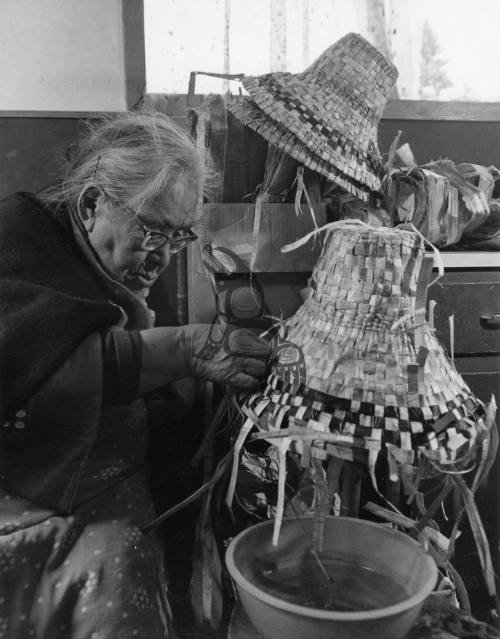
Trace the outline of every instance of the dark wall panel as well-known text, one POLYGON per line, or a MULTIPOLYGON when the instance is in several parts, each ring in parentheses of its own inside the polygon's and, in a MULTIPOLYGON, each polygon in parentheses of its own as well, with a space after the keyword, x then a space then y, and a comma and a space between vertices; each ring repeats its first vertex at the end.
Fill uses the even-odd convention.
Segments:
MULTIPOLYGON (((37 117, 0 117, 0 197, 19 189, 36 191, 51 181, 56 165, 57 152, 73 142, 84 125, 79 118, 37 117)), ((402 131, 400 143, 408 142, 419 164, 441 158, 448 158, 456 162, 469 162, 500 167, 500 122, 397 120, 383 120, 379 129, 379 145, 383 154, 387 152, 398 131, 402 131)), ((246 184, 247 193, 256 185, 246 184)))
POLYGON ((419 165, 432 160, 447 158, 457 163, 462 162, 470 162, 487 166, 493 165, 500 169, 500 122, 472 121, 468 122, 460 121, 389 120, 383 120, 379 129, 379 145, 382 152, 387 152, 398 131, 402 131, 400 144, 408 142, 419 165))
POLYGON ((0 198, 16 190, 36 191, 45 186, 53 180, 55 170, 57 166, 57 156, 60 149, 64 151, 78 136, 78 132, 84 125, 82 121, 76 118, 38 117, 0 117, 0 198))

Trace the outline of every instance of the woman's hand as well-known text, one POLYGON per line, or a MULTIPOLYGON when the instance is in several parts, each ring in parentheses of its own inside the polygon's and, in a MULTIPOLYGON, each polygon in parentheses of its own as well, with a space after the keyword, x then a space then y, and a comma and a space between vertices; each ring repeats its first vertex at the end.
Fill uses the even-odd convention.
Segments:
POLYGON ((272 347, 270 343, 259 337, 249 329, 238 327, 234 325, 218 326, 214 325, 192 324, 183 327, 186 352, 188 353, 189 371, 192 376, 217 383, 229 385, 242 390, 251 390, 257 387, 268 371, 268 361, 272 351, 272 347))

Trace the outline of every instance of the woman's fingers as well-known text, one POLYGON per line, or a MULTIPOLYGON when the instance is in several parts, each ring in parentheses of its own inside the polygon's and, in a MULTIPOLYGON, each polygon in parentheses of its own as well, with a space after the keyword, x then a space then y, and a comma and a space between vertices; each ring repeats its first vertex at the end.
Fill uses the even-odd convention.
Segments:
POLYGON ((235 361, 239 360, 238 365, 239 363, 240 371, 245 373, 254 377, 261 378, 265 376, 268 368, 267 363, 263 360, 252 358, 234 357, 235 361))
POLYGON ((226 381, 227 384, 235 388, 242 390, 253 390, 259 387, 262 380, 242 372, 234 374, 231 378, 226 381))
POLYGON ((248 329, 234 329, 229 333, 227 343, 227 348, 230 353, 237 355, 246 355, 257 358, 267 359, 271 353, 272 349, 272 345, 267 341, 259 337, 253 332, 248 329))
POLYGON ((256 388, 267 373, 268 367, 267 363, 272 352, 272 344, 266 340, 259 338, 256 333, 246 328, 232 327, 226 329, 224 338, 215 342, 211 339, 214 331, 208 332, 205 326, 192 326, 189 331, 195 336, 196 347, 192 348, 191 365, 193 376, 212 381, 230 385, 244 390, 256 388), (200 344, 204 345, 200 350, 200 344))
POLYGON ((233 386, 239 387, 243 389, 254 389, 261 385, 262 381, 266 376, 268 372, 268 365, 265 361, 251 357, 233 357, 233 364, 236 368, 235 373, 228 382, 233 386))

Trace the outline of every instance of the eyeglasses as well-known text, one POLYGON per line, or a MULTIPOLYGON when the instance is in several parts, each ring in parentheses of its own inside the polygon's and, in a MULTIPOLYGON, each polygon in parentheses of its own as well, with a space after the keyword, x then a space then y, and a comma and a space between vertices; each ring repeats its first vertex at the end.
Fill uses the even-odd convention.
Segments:
POLYGON ((139 221, 138 217, 136 217, 136 223, 143 235, 141 249, 150 251, 159 249, 168 243, 170 253, 176 253, 180 251, 190 243, 198 239, 198 236, 190 229, 178 229, 169 234, 167 234, 149 229, 139 221))
POLYGON ((190 229, 180 228, 168 234, 151 229, 141 222, 138 214, 131 208, 122 204, 104 192, 105 197, 115 206, 129 211, 134 215, 136 225, 143 235, 141 246, 142 250, 151 251, 156 250, 168 243, 170 253, 178 253, 190 243, 198 239, 198 236, 190 229))

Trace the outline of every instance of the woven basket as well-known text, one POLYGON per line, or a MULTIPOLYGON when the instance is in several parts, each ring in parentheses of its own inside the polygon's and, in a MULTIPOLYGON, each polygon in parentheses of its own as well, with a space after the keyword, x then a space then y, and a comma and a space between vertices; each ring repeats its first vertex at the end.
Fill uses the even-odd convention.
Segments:
POLYGON ((322 458, 332 455, 346 458, 346 450, 361 449, 377 451, 387 446, 400 462, 412 463, 420 452, 440 463, 457 463, 468 456, 478 436, 484 429, 484 406, 471 392, 425 320, 425 295, 422 302, 420 274, 424 253, 424 242, 418 233, 400 228, 369 227, 353 223, 337 224, 335 229, 327 231, 322 252, 312 274, 312 293, 286 324, 288 343, 294 344, 301 350, 305 364, 305 375, 290 367, 283 373, 283 363, 276 360, 264 392, 255 394, 247 401, 246 412, 255 418, 259 428, 270 431, 286 428, 302 453, 302 441, 317 433, 317 440, 313 440, 313 455, 322 458), (423 308, 416 308, 418 298, 423 308))

